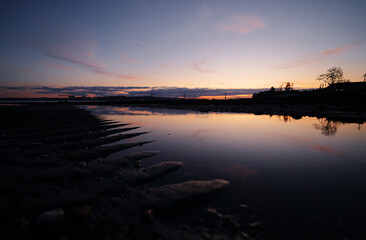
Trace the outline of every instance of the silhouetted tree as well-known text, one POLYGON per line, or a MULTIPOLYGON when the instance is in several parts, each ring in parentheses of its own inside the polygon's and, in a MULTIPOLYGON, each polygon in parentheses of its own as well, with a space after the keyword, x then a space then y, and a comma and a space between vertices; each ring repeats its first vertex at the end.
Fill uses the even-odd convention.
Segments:
POLYGON ((293 89, 293 83, 287 82, 285 87, 285 91, 292 91, 293 89))
MULTIPOLYGON (((276 91, 274 87, 272 86, 270 89, 271 92, 275 92, 276 91)), ((366 75, 366 74, 365 73, 365 75, 366 75)))
POLYGON ((331 85, 335 83, 339 83, 344 82, 343 71, 340 67, 334 67, 327 70, 327 73, 319 75, 318 79, 316 80, 323 81, 329 85, 331 85))
POLYGON ((278 89, 277 87, 277 91, 282 91, 283 89, 283 85, 282 83, 278 89))
POLYGON ((366 72, 363 76, 364 78, 364 82, 366 82, 366 72))

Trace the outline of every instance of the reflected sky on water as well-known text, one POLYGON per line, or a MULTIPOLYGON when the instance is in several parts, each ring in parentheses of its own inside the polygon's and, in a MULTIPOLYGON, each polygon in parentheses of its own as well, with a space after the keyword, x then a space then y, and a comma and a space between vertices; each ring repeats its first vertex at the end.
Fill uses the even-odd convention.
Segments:
POLYGON ((364 191, 366 184, 366 127, 362 124, 331 121, 325 118, 302 117, 301 119, 294 119, 288 116, 257 115, 241 113, 201 113, 181 110, 100 106, 83 106, 90 111, 107 119, 132 123, 141 127, 141 131, 152 131, 151 133, 129 140, 158 140, 138 148, 130 149, 123 153, 147 150, 158 150, 162 152, 142 163, 147 165, 163 161, 184 161, 184 167, 178 171, 156 181, 151 184, 156 185, 174 182, 220 178, 229 180, 231 185, 228 191, 214 203, 229 211, 236 211, 239 204, 249 204, 251 221, 259 220, 265 225, 267 230, 273 238, 294 237, 305 236, 313 239, 328 236, 356 237, 362 235, 363 217, 366 213, 364 205, 366 198, 364 191))

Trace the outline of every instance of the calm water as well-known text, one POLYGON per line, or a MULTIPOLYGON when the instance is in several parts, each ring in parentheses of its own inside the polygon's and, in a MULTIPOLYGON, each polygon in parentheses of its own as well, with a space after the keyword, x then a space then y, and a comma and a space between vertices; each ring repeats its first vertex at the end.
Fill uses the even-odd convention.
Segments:
POLYGON ((306 117, 296 120, 289 117, 230 113, 200 113, 182 110, 148 109, 123 107, 89 106, 88 110, 107 119, 131 123, 141 126, 141 130, 153 132, 139 137, 139 140, 156 140, 158 141, 127 151, 158 150, 162 153, 145 161, 144 165, 171 160, 184 162, 184 168, 153 183, 157 185, 192 180, 199 180, 219 178, 229 180, 231 185, 228 191, 211 206, 220 206, 220 210, 234 213, 240 211, 240 203, 249 205, 246 222, 260 221, 265 227, 269 239, 312 239, 317 238, 328 239, 366 239, 365 227, 366 205, 366 125, 351 124, 306 117))

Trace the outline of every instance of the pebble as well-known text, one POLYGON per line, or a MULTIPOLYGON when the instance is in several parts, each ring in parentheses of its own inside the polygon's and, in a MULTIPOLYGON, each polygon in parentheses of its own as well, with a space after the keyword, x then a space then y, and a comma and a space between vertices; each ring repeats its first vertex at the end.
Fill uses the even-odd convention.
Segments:
POLYGON ((121 198, 116 197, 112 197, 111 199, 111 203, 116 206, 120 204, 121 202, 121 198))
POLYGON ((217 210, 213 208, 209 208, 208 207, 207 212, 216 217, 221 218, 223 217, 221 213, 220 215, 219 211, 218 213, 217 210))
POLYGON ((151 209, 149 209, 143 213, 143 216, 146 218, 144 219, 151 220, 153 219, 153 210, 151 209))
POLYGON ((257 230, 263 230, 264 228, 264 226, 259 222, 254 222, 250 224, 250 227, 257 230))
POLYGON ((79 163, 79 166, 82 167, 86 167, 87 165, 88 164, 84 161, 83 161, 79 163))
POLYGON ((250 207, 249 206, 245 204, 241 204, 240 206, 242 209, 246 209, 250 207))
POLYGON ((23 231, 28 230, 30 225, 30 221, 28 219, 24 218, 23 217, 20 221, 20 227, 23 231))
POLYGON ((251 239, 250 238, 250 237, 247 233, 243 232, 240 233, 242 234, 240 234, 242 238, 242 239, 247 240, 251 239))
POLYGON ((225 215, 223 223, 223 226, 232 231, 236 231, 240 228, 240 224, 235 221, 231 215, 225 215))
POLYGON ((43 144, 39 142, 31 142, 33 143, 28 143, 24 144, 24 147, 30 148, 35 147, 39 147, 43 146, 43 144))
POLYGON ((91 217, 91 216, 93 212, 92 208, 89 206, 81 206, 83 207, 78 207, 71 210, 70 217, 76 219, 80 219, 87 218, 91 217))
POLYGON ((59 208, 57 208, 43 213, 38 216, 36 220, 37 223, 41 223, 53 221, 57 221, 62 220, 64 216, 64 212, 63 209, 59 208))

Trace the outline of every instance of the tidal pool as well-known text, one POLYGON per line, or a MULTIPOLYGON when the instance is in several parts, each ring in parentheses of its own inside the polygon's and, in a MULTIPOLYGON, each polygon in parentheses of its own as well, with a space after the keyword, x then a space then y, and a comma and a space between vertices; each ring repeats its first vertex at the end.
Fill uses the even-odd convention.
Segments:
POLYGON ((223 211, 234 213, 241 211, 240 205, 244 204, 249 206, 245 213, 247 222, 260 221, 264 226, 268 239, 347 239, 365 239, 364 227, 366 212, 366 126, 362 124, 337 122, 322 118, 303 117, 297 120, 287 116, 256 115, 241 113, 203 113, 181 110, 99 106, 82 106, 95 114, 104 118, 140 126, 139 130, 152 132, 128 141, 145 140, 158 140, 152 143, 120 153, 150 150, 157 150, 162 152, 142 163, 146 165, 162 161, 181 161, 185 163, 183 168, 152 183, 156 185, 193 180, 200 180, 220 178, 231 181, 229 189, 213 204, 223 211))

